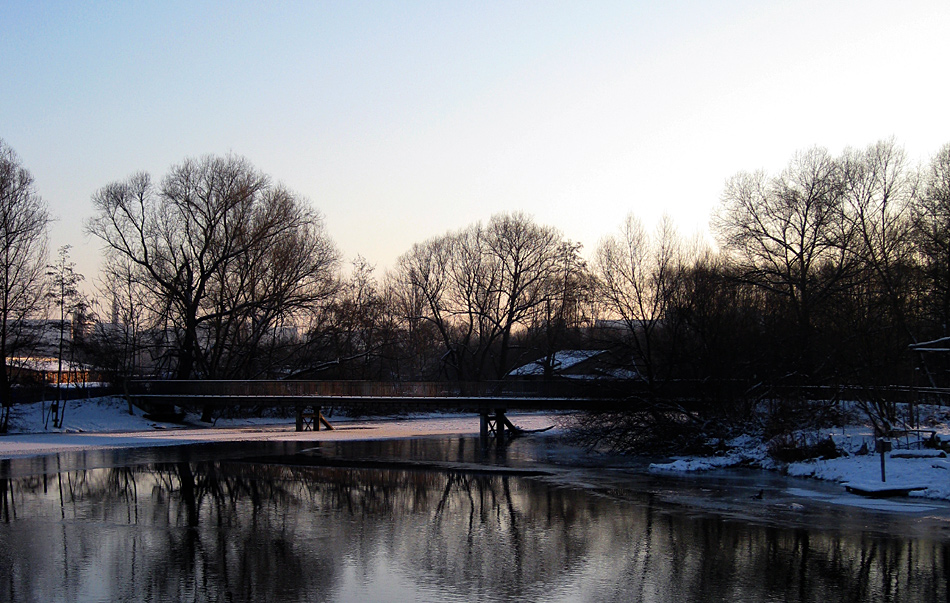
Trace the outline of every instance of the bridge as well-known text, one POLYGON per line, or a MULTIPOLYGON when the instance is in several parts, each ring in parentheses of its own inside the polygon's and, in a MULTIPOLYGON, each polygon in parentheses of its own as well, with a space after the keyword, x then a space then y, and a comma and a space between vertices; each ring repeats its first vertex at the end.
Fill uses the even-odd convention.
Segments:
MULTIPOLYGON (((134 380, 126 384, 125 393, 130 403, 150 413, 170 414, 180 407, 198 407, 206 410, 244 406, 288 407, 294 409, 298 431, 333 427, 322 412, 329 408, 346 408, 378 413, 413 410, 427 411, 448 410, 477 412, 481 417, 480 432, 483 437, 495 436, 503 441, 509 431, 518 432, 506 415, 511 410, 557 410, 612 411, 637 409, 636 398, 649 398, 646 383, 592 380, 445 382, 310 381, 257 380, 239 381, 212 380, 134 380)), ((678 381, 663 384, 662 399, 675 402, 682 409, 755 395, 746 383, 678 381)), ((792 395, 814 400, 862 399, 868 393, 856 386, 814 387, 774 387, 763 395, 778 397, 792 395)), ((894 386, 874 391, 875 395, 892 401, 946 403, 950 390, 894 386)))
POLYGON ((486 382, 381 382, 359 381, 301 381, 155 380, 135 380, 127 383, 125 394, 130 404, 154 414, 172 414, 177 407, 228 408, 247 406, 291 407, 295 410, 297 431, 334 427, 323 414, 324 408, 355 408, 377 412, 415 410, 457 410, 478 412, 480 416, 480 435, 504 441, 508 432, 519 431, 506 416, 510 410, 602 410, 619 408, 624 397, 619 390, 584 382, 492 381, 486 382))

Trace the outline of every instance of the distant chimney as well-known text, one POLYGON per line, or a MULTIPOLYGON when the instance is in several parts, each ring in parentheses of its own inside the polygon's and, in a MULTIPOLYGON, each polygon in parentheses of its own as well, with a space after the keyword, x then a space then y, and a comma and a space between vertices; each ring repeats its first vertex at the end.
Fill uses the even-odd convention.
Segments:
POLYGON ((113 293, 113 298, 111 308, 111 323, 115 325, 119 325, 119 308, 118 297, 116 293, 113 293))

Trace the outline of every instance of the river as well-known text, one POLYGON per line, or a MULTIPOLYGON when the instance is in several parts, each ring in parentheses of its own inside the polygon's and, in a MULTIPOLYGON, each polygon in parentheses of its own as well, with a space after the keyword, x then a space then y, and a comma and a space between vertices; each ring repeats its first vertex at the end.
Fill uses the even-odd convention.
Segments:
POLYGON ((515 440, 503 449, 481 447, 477 438, 452 437, 360 442, 270 442, 70 453, 0 462, 0 601, 676 601, 740 600, 757 601, 930 601, 950 599, 950 505, 917 501, 879 504, 841 493, 841 487, 748 470, 682 476, 649 474, 643 461, 583 454, 552 437, 533 436, 515 440))

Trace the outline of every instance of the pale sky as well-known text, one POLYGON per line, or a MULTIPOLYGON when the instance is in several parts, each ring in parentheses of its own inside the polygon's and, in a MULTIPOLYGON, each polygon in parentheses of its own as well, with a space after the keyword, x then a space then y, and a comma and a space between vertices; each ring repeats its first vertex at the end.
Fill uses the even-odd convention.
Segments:
POLYGON ((523 211, 584 245, 588 254, 632 212, 650 225, 667 212, 686 236, 706 228, 727 178, 742 170, 780 171, 796 151, 819 145, 834 153, 893 137, 914 162, 925 161, 950 139, 950 1, 685 1, 261 2, 59 2, 0 0, 0 137, 18 153, 57 220, 52 229, 51 250, 68 243, 80 271, 94 281, 101 255, 98 241, 84 235, 83 224, 92 213, 91 194, 107 184, 145 170, 158 180, 184 158, 233 152, 310 200, 325 216, 327 229, 348 262, 360 253, 383 272, 412 244, 505 211, 523 211))

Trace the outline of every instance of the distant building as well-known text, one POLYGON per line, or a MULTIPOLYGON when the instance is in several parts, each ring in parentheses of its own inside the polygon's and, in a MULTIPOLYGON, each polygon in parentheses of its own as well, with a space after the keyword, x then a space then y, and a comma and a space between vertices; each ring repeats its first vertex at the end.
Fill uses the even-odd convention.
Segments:
POLYGON ((21 384, 82 385, 101 382, 103 377, 90 367, 78 362, 63 360, 61 372, 58 359, 54 357, 16 357, 7 359, 12 382, 21 384))
POLYGON ((561 350, 549 357, 543 357, 509 371, 508 377, 519 379, 536 379, 551 378, 585 380, 638 380, 639 375, 629 362, 623 362, 610 350, 561 350))

